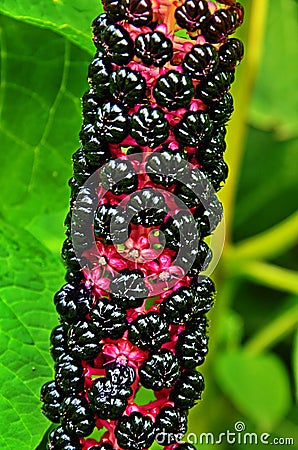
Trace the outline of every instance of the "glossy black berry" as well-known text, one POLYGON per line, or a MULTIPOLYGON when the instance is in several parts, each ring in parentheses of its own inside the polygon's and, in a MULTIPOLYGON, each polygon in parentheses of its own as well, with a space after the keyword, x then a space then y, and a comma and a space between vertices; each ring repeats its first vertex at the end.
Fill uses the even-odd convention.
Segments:
POLYGON ((119 446, 124 449, 135 450, 141 450, 150 447, 154 440, 155 432, 154 425, 150 417, 144 416, 139 412, 132 412, 129 416, 125 416, 121 417, 115 429, 115 433, 117 440, 119 446))
POLYGON ((132 116, 131 125, 132 126, 131 133, 132 137, 135 139, 138 145, 154 148, 161 144, 167 139, 169 132, 169 124, 162 110, 158 108, 154 108, 143 106, 132 116))
POLYGON ((91 359, 97 356, 101 348, 100 341, 97 335, 93 330, 90 321, 86 320, 82 320, 77 322, 70 327, 69 333, 68 346, 72 355, 75 357, 85 360, 91 359))
POLYGON ((68 352, 67 338, 68 334, 68 326, 65 324, 61 324, 53 329, 50 336, 51 349, 50 347, 51 354, 54 360, 55 361, 62 355, 68 352))
POLYGON ((151 66, 161 67, 172 58, 173 54, 173 45, 170 39, 167 38, 163 33, 156 31, 156 32, 140 34, 136 39, 135 44, 135 53, 137 57, 141 59, 144 64, 151 66))
POLYGON ((119 25, 113 24, 109 25, 98 33, 98 29, 94 28, 94 42, 98 50, 102 51, 111 62, 120 65, 129 63, 133 56, 134 48, 133 42, 129 35, 128 31, 119 25))
POLYGON ((209 311, 213 305, 215 292, 214 285, 210 279, 206 277, 199 277, 199 282, 191 287, 182 287, 173 292, 167 297, 164 300, 160 308, 162 312, 170 323, 177 324, 182 324, 192 320, 195 316, 209 311))
POLYGON ((194 88, 192 84, 191 80, 188 76, 172 70, 161 76, 157 80, 155 86, 153 90, 153 95, 157 103, 161 106, 166 108, 170 111, 175 110, 179 108, 187 108, 194 94, 194 88))
POLYGON ((212 251, 204 241, 200 239, 198 246, 196 257, 191 267, 189 269, 189 255, 182 254, 181 258, 177 258, 176 264, 180 266, 184 269, 188 269, 186 274, 189 276, 196 276, 207 269, 212 259, 212 251))
POLYGON ((167 206, 164 199, 163 195, 152 188, 145 188, 131 195, 129 201, 127 202, 126 209, 127 212, 131 218, 132 223, 137 225, 140 224, 145 227, 149 227, 158 225, 162 224, 167 212, 167 206))
POLYGON ((179 182, 175 188, 174 193, 187 207, 191 208, 197 206, 201 204, 201 198, 206 182, 206 176, 198 169, 193 169, 190 174, 186 183, 181 183, 179 182))
POLYGON ((222 219, 223 215, 223 210, 221 202, 215 197, 211 200, 210 200, 206 206, 201 205, 197 207, 194 213, 194 216, 197 222, 199 231, 201 236, 204 237, 209 236, 216 228, 219 223, 222 219))
POLYGON ((170 395, 170 399, 175 402, 175 406, 184 410, 193 407, 197 401, 201 399, 201 395, 204 388, 204 379, 201 373, 191 370, 187 370, 181 374, 181 376, 175 385, 173 390, 170 395))
POLYGON ((209 311, 213 305, 216 291, 215 290, 215 286, 213 281, 209 277, 205 276, 197 276, 199 277, 194 277, 190 286, 194 289, 195 307, 196 311, 196 315, 201 315, 209 311))
POLYGON ((75 397, 69 397, 64 400, 61 406, 62 425, 71 435, 82 436, 87 436, 92 433, 95 425, 94 415, 90 408, 89 404, 85 397, 73 396, 75 397))
POLYGON ((80 148, 79 150, 74 153, 72 157, 73 163, 73 170, 74 176, 81 186, 95 171, 96 171, 97 167, 91 165, 89 160, 83 148, 80 148))
POLYGON ((202 365, 208 352, 208 337, 203 334, 199 331, 184 331, 179 334, 177 343, 176 344, 176 354, 182 367, 189 369, 195 369, 195 367, 202 365))
MULTIPOLYGON (((102 239, 105 244, 111 244, 112 242, 113 233, 111 233, 111 220, 112 218, 116 220, 120 217, 124 219, 122 215, 123 211, 121 207, 116 205, 111 205, 110 203, 101 204, 97 209, 94 219, 94 233, 97 238, 102 239)), ((121 232, 123 224, 120 223, 121 226, 119 230, 119 238, 123 233, 124 238, 124 242, 127 238, 126 233, 125 234, 126 226, 122 234, 121 232)))
POLYGON ((140 27, 145 26, 151 23, 153 14, 152 10, 151 1, 149 0, 104 0, 104 7, 108 17, 114 22, 125 20, 136 27, 140 27))
POLYGON ((169 328, 168 323, 163 319, 159 313, 155 312, 149 312, 149 313, 140 315, 139 317, 130 323, 128 335, 130 341, 134 344, 140 348, 144 350, 150 350, 158 348, 164 343, 169 340, 169 328))
POLYGON ((100 174, 100 183, 103 188, 107 190, 111 190, 112 193, 116 195, 127 194, 136 191, 138 184, 138 177, 130 161, 117 159, 115 160, 111 160, 101 169, 100 174))
POLYGON ((136 71, 125 67, 113 72, 110 78, 110 92, 114 99, 120 103, 126 106, 131 107, 137 104, 137 103, 141 103, 145 95, 146 87, 146 82, 142 75, 136 71))
MULTIPOLYGON (((91 87, 88 91, 85 92, 82 98, 82 105, 83 115, 86 123, 93 123, 94 121, 95 114, 98 107, 102 104, 102 100, 101 96, 97 93, 95 88, 91 87)), ((102 98, 105 98, 104 94, 102 98)))
POLYGON ((205 79, 201 81, 197 88, 197 96, 208 105, 215 102, 219 102, 225 94, 229 91, 230 87, 234 80, 234 72, 222 71, 215 74, 209 76, 205 79))
POLYGON ((144 387, 148 389, 152 389, 157 391, 166 388, 172 387, 173 383, 179 378, 180 372, 179 364, 178 360, 174 354, 169 350, 165 349, 161 349, 152 353, 148 358, 143 364, 139 370, 140 381, 144 387))
POLYGON ((185 210, 181 210, 174 216, 169 217, 160 229, 163 233, 168 247, 176 251, 187 246, 189 252, 189 247, 197 247, 196 244, 192 245, 192 243, 197 242, 198 236, 196 225, 196 223, 190 211, 185 210))
POLYGON ((80 263, 75 253, 71 239, 67 238, 63 243, 61 255, 65 265, 68 269, 72 269, 74 271, 78 271, 82 268, 81 267, 80 263))
POLYGON ((182 6, 178 7, 175 12, 175 16, 177 23, 180 27, 185 29, 191 32, 198 30, 206 19, 210 14, 208 7, 208 3, 204 0, 185 0, 182 6))
POLYGON ((100 166, 110 158, 110 151, 108 146, 108 142, 104 141, 104 136, 100 134, 92 123, 85 122, 82 127, 80 134, 80 138, 87 158, 91 164, 100 166))
POLYGON ((202 24, 201 31, 206 40, 211 43, 219 43, 225 41, 229 35, 235 31, 237 27, 237 15, 234 11, 230 9, 220 9, 216 11, 205 20, 202 24))
POLYGON ((103 58, 102 52, 98 52, 92 62, 90 63, 88 73, 88 78, 91 85, 94 89, 99 99, 107 100, 110 96, 109 89, 110 74, 112 73, 113 69, 112 64, 105 58, 103 58))
POLYGON ((206 44, 201 45, 194 45, 190 51, 186 54, 182 63, 183 70, 193 78, 196 79, 200 79, 209 75, 215 72, 218 66, 218 55, 216 49, 212 45, 206 44))
POLYGON ((54 380, 46 383, 42 386, 40 396, 40 400, 43 402, 42 409, 43 414, 50 420, 55 423, 60 423, 60 410, 61 404, 64 398, 56 384, 54 380))
POLYGON ((222 158, 224 152, 226 148, 225 137, 225 127, 222 126, 215 129, 210 140, 206 143, 200 146, 197 151, 196 156, 198 163, 203 166, 212 164, 222 158))
POLYGON ((215 103, 211 105, 207 108, 207 111, 213 121, 216 125, 224 125, 230 118, 234 110, 233 102, 233 98, 231 94, 227 92, 222 99, 215 103))
POLYGON ((202 334, 206 334, 207 330, 209 326, 206 314, 197 314, 191 321, 186 324, 185 331, 190 332, 199 332, 202 334))
POLYGON ((62 317, 68 321, 73 321, 79 318, 82 318, 89 312, 92 300, 91 291, 85 287, 86 286, 82 283, 78 285, 72 284, 66 284, 55 294, 54 301, 57 311, 62 317))
MULTIPOLYGON (((183 145, 192 147, 196 147, 202 143, 207 141, 210 137, 212 133, 213 127, 212 121, 207 113, 200 111, 195 112, 186 112, 180 122, 175 126, 174 130, 175 136, 178 142, 183 145)), ((201 86, 201 83, 198 85, 201 86)))
POLYGON ((91 326, 94 330, 97 335, 100 339, 105 338, 117 339, 122 337, 127 327, 126 314, 124 310, 119 306, 109 301, 105 298, 101 298, 97 300, 97 301, 95 306, 91 309, 90 316, 92 321, 91 326))
POLYGON ((154 183, 162 185, 164 187, 169 187, 176 183, 180 179, 187 179, 190 172, 188 164, 181 154, 178 152, 174 153, 170 150, 166 150, 159 153, 154 151, 148 158, 146 166, 146 172, 154 183))
POLYGON ((95 119, 94 128, 99 135, 110 143, 119 143, 129 134, 130 130, 130 119, 124 107, 116 103, 112 102, 108 102, 97 108, 95 119))
POLYGON ((187 431, 187 417, 186 413, 175 408, 171 406, 167 406, 162 408, 161 408, 156 418, 155 426, 157 433, 157 439, 158 443, 166 446, 180 441, 182 437, 187 431))
POLYGON ((204 171, 212 184, 215 190, 217 191, 222 187, 222 183, 224 183, 228 175, 228 167, 224 160, 223 159, 219 159, 218 161, 213 164, 204 167, 204 171))
POLYGON ((99 378, 94 381, 88 395, 91 407, 98 416, 103 419, 107 419, 116 420, 122 415, 127 405, 127 399, 131 396, 132 392, 131 388, 124 384, 116 384, 114 380, 103 378, 99 378))
POLYGON ((110 292, 111 298, 115 300, 120 307, 127 308, 132 308, 139 307, 147 296, 149 292, 147 287, 146 287, 143 279, 144 275, 138 270, 133 270, 126 269, 119 271, 119 274, 114 277, 111 281, 110 286, 110 292))
POLYGON ((116 385, 120 385, 131 386, 135 380, 136 378, 136 373, 133 367, 123 364, 117 362, 113 362, 111 363, 110 363, 105 366, 106 372, 106 378, 110 380, 116 385))
POLYGON ((240 62, 243 58, 244 54, 244 45, 240 40, 235 38, 227 39, 227 42, 222 45, 218 51, 218 53, 220 68, 224 70, 233 70, 240 62))
POLYGON ((57 385, 63 392, 68 393, 76 393, 80 392, 83 388, 84 379, 83 378, 83 369, 78 359, 68 354, 59 357, 55 365, 55 380, 57 385))
POLYGON ((48 450, 81 450, 82 447, 79 441, 79 438, 68 432, 63 426, 59 426, 59 427, 55 429, 50 432, 49 437, 48 450))
POLYGON ((93 20, 92 27, 94 36, 100 36, 105 30, 108 26, 112 25, 112 21, 108 18, 107 14, 103 14, 105 13, 101 14, 93 20))

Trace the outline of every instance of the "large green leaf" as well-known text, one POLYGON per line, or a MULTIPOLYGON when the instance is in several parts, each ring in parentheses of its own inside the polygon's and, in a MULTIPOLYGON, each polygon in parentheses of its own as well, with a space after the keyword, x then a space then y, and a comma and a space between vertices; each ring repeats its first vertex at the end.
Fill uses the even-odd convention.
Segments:
POLYGON ((234 236, 237 241, 261 232, 283 220, 293 213, 297 207, 298 188, 297 179, 298 154, 297 150, 298 138, 286 141, 279 141, 270 133, 248 126, 246 149, 239 179, 236 212, 234 219, 234 236))
POLYGON ((297 36, 298 32, 297 20, 298 12, 298 7, 294 0, 276 0, 268 2, 268 11, 267 24, 264 41, 264 48, 261 65, 257 78, 255 90, 253 97, 250 118, 254 126, 263 128, 269 130, 274 130, 281 139, 294 137, 298 135, 298 92, 297 88, 298 80, 297 62, 298 56, 297 36))
POLYGON ((43 27, 51 29, 65 36, 71 41, 75 43, 82 48, 92 53, 93 49, 91 38, 91 22, 102 10, 101 2, 97 0, 52 0, 35 2, 20 0, 2 0, 0 3, 0 12, 16 19, 37 25, 43 27))
POLYGON ((49 353, 49 331, 57 322, 57 317, 53 305, 52 298, 55 291, 60 286, 63 279, 63 271, 61 263, 55 258, 34 238, 27 232, 23 230, 19 231, 1 223, 0 246, 1 250, 0 305, 0 404, 0 440, 1 448, 6 450, 31 450, 37 446, 50 423, 40 414, 39 392, 41 385, 52 377, 52 363, 49 353))
POLYGON ((221 388, 229 397, 240 412, 244 414, 260 428, 270 430, 283 418, 288 411, 291 403, 290 396, 290 388, 286 370, 280 360, 274 354, 268 354, 253 356, 248 355, 243 352, 237 351, 233 352, 226 352, 218 355, 215 364, 215 374, 217 381, 221 388))
POLYGON ((3 16, 0 17, 2 48, 1 72, 0 135, 1 147, 8 150, 1 154, 1 173, 0 178, 2 194, 1 211, 6 220, 24 227, 32 232, 50 248, 59 251, 63 237, 63 221, 68 204, 69 192, 66 181, 71 175, 71 155, 79 146, 78 135, 81 123, 81 109, 80 98, 87 86, 86 78, 89 55, 62 37, 50 31, 12 20, 3 16))

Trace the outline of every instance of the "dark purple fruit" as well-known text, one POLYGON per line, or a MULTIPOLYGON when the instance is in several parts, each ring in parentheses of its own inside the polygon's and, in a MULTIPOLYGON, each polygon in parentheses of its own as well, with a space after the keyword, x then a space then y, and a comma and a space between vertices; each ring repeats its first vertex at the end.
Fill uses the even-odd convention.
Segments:
POLYGON ((201 45, 194 45, 190 51, 185 55, 182 65, 184 72, 185 72, 194 79, 200 79, 209 75, 215 72, 218 66, 218 55, 216 49, 212 45, 206 44, 201 45))
POLYGON ((138 145, 151 147, 152 149, 163 143, 167 139, 169 132, 169 124, 162 110, 158 108, 154 108, 143 106, 132 116, 132 126, 131 135, 136 141, 138 145))
POLYGON ((170 39, 167 38, 163 33, 156 31, 156 32, 140 34, 136 39, 135 44, 135 53, 137 57, 141 59, 144 64, 151 66, 162 67, 166 62, 170 61, 173 55, 173 45, 170 39))

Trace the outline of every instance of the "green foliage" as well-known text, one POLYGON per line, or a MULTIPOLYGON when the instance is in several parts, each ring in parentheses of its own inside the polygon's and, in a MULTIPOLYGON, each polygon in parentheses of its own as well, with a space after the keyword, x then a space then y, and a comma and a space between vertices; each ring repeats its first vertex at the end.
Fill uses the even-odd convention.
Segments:
POLYGON ((48 426, 48 421, 40 414, 39 393, 41 385, 52 377, 52 361, 49 354, 49 328, 54 326, 57 321, 56 316, 52 302, 53 290, 59 287, 63 274, 62 266, 53 255, 27 231, 6 225, 1 221, 0 247, 2 268, 0 282, 0 308, 1 312, 0 321, 0 346, 1 350, 0 359, 0 393, 1 403, 0 436, 1 448, 25 450, 35 448, 48 426))
POLYGON ((217 382, 222 386, 223 390, 231 399, 237 407, 239 411, 255 424, 260 429, 270 431, 284 416, 289 411, 290 403, 290 388, 287 373, 281 361, 272 354, 258 355, 250 355, 243 352, 240 351, 236 352, 226 352, 219 355, 215 362, 215 372, 217 382))
MULTIPOLYGON (((279 436, 296 437, 297 433, 298 412, 293 403, 297 393, 298 336, 296 331, 298 321, 297 298, 298 281, 295 248, 297 241, 297 151, 297 74, 296 65, 297 3, 293 0, 245 0, 247 16, 241 37, 246 41, 246 59, 239 68, 234 93, 236 97, 236 110, 230 125, 228 157, 231 175, 222 194, 226 208, 228 239, 222 261, 216 271, 218 299, 211 317, 210 338, 211 350, 203 369, 207 384, 203 402, 191 413, 189 431, 195 433, 225 431, 240 419, 253 430, 264 432, 271 431, 279 436), (266 24, 258 13, 260 7, 265 11, 266 24), (264 31, 264 48, 260 50, 262 31, 264 31)), ((0 91, 1 186, 2 200, 0 204, 1 229, 0 316, 1 353, 0 386, 0 443, 3 450, 45 450, 43 436, 50 424, 41 414, 38 399, 41 383, 51 378, 52 362, 48 352, 50 331, 57 319, 52 302, 53 295, 63 282, 63 270, 58 256, 63 238, 63 222, 68 206, 69 191, 66 180, 71 176, 71 155, 79 145, 78 137, 81 121, 80 98, 86 88, 87 65, 93 52, 90 24, 101 10, 97 0, 54 0, 35 2, 2 0, 0 7, 1 47, 0 91)), ((248 447, 235 444, 236 450, 248 447)))

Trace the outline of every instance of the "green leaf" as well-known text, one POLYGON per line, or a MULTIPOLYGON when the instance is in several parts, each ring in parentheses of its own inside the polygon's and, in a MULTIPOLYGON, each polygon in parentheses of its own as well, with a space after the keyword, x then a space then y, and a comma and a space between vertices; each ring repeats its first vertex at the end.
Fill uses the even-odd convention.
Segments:
POLYGON ((52 377, 52 368, 53 364, 49 352, 49 336, 50 330, 57 322, 57 316, 54 310, 52 299, 54 293, 62 283, 63 277, 63 271, 61 263, 51 255, 49 251, 27 232, 23 230, 19 231, 11 227, 1 223, 0 246, 1 250, 0 259, 3 267, 0 280, 0 343, 0 396, 1 400, 0 419, 0 440, 1 448, 6 450, 31 450, 39 444, 42 436, 49 426, 49 422, 40 413, 39 393, 41 385, 52 377))
MULTIPOLYGON (((0 4, 0 12, 15 19, 43 27, 51 29, 64 36, 77 45, 91 53, 95 52, 91 37, 91 24, 93 19, 103 11, 102 6, 100 1, 96 0, 49 0, 42 3, 22 0, 2 0, 0 4)), ((37 41, 39 45, 41 41, 37 41)))
POLYGON ((240 412, 244 414, 261 429, 269 430, 281 420, 288 411, 291 403, 290 394, 290 386, 286 371, 280 360, 273 354, 266 354, 255 356, 248 355, 240 351, 238 352, 228 352, 217 355, 217 359, 215 362, 215 375, 218 383, 223 391, 233 402, 235 406, 240 412))
POLYGON ((273 129, 281 139, 286 139, 298 135, 298 91, 296 87, 298 83, 298 73, 297 69, 298 49, 296 39, 292 37, 297 36, 298 29, 297 24, 297 4, 292 0, 276 0, 268 2, 268 10, 267 25, 265 34, 264 47, 261 68, 259 70, 252 102, 250 117, 251 123, 257 127, 269 130, 273 129))
POLYGON ((71 155, 79 146, 78 134, 81 126, 81 109, 80 98, 87 87, 86 78, 89 55, 62 37, 50 31, 12 20, 6 17, 0 17, 2 53, 1 68, 0 138, 2 149, 8 149, 1 154, 1 173, 0 177, 2 196, 0 211, 7 221, 26 228, 52 250, 59 251, 63 238, 63 223, 69 201, 69 189, 66 181, 71 175, 71 155))
POLYGON ((295 336, 293 346, 293 369, 295 384, 295 393, 297 401, 298 401, 298 329, 295 334, 295 336))
POLYGON ((271 133, 248 127, 246 147, 239 180, 236 210, 234 217, 234 239, 238 241, 259 233, 287 218, 296 211, 297 207, 298 188, 297 179, 298 154, 297 150, 298 138, 287 141, 277 141, 271 133))

